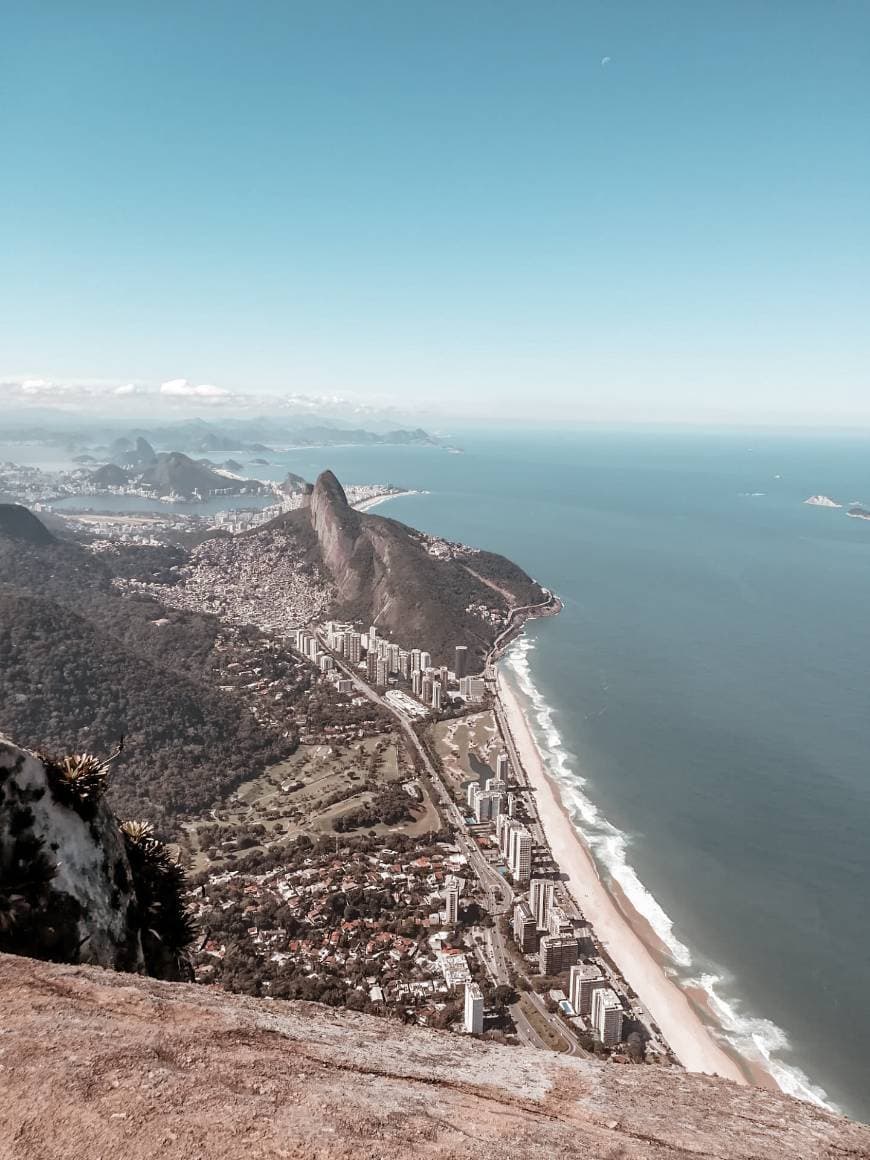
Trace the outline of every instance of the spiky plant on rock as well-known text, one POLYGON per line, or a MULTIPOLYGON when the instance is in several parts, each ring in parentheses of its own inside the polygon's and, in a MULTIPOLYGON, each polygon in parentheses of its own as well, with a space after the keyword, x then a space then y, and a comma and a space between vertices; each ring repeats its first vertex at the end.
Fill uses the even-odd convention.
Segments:
POLYGON ((108 783, 108 761, 87 753, 54 758, 43 754, 39 755, 44 763, 53 795, 59 803, 74 809, 85 820, 90 820, 95 816, 98 804, 105 794, 108 783))
POLYGON ((121 824, 138 902, 138 913, 143 950, 149 972, 164 978, 171 977, 170 971, 180 978, 189 976, 189 967, 185 955, 194 935, 193 923, 183 901, 185 880, 183 869, 164 844, 153 836, 153 828, 149 822, 129 820, 121 824))

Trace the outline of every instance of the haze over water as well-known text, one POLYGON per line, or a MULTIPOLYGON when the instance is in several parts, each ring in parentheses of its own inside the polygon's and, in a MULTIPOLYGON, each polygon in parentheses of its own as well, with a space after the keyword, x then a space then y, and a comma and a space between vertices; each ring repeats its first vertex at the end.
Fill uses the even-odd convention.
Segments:
POLYGON ((870 1118, 866 1045, 870 1036, 870 935, 865 912, 870 870, 870 626, 865 610, 870 583, 870 523, 801 502, 815 492, 870 504, 870 438, 746 435, 592 433, 464 437, 465 456, 399 448, 310 450, 285 454, 280 463, 310 477, 328 465, 346 482, 391 482, 432 492, 389 502, 378 511, 428 531, 505 553, 563 596, 564 614, 529 626, 524 654, 538 700, 537 731, 570 783, 607 821, 584 828, 605 870, 633 868, 647 893, 639 900, 682 959, 681 978, 705 978, 737 1043, 770 1053, 782 1079, 794 1092, 808 1087, 855 1116, 870 1118))

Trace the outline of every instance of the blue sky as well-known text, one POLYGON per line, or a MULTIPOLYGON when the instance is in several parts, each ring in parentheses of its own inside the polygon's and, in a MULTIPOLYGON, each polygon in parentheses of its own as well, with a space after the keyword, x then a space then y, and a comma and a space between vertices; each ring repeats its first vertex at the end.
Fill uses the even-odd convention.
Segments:
POLYGON ((863 0, 567 2, 364 0, 151 0, 36 0, 5 7, 0 53, 0 273, 0 380, 62 384, 143 385, 179 380, 233 394, 337 394, 462 414, 635 420, 870 421, 870 6, 863 0))

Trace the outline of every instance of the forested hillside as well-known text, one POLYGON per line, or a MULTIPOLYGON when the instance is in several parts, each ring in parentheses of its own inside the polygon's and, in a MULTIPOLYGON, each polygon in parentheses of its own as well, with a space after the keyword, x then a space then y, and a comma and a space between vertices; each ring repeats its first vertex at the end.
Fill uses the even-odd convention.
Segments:
POLYGON ((77 544, 52 538, 31 514, 17 508, 0 527, 0 730, 21 744, 59 752, 84 749, 107 754, 125 734, 124 754, 114 767, 109 800, 120 815, 150 818, 167 834, 180 816, 210 807, 223 793, 296 749, 300 721, 328 719, 346 699, 321 684, 311 666, 253 628, 223 626, 214 616, 165 608, 147 595, 124 596, 112 585, 115 572, 127 578, 140 567, 146 576, 172 566, 174 549, 149 549, 94 555, 77 544))

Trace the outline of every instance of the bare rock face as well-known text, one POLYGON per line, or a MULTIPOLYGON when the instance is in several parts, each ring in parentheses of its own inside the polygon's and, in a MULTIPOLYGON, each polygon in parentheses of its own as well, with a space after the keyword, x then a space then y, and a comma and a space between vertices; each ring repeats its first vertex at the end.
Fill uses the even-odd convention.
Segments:
POLYGON ((435 544, 430 538, 394 520, 352 509, 338 480, 330 470, 319 475, 306 508, 283 516, 266 528, 279 528, 286 537, 298 537, 312 561, 326 574, 334 594, 333 615, 377 626, 385 635, 406 647, 421 647, 429 651, 438 664, 452 662, 454 645, 462 643, 470 648, 472 659, 481 660, 514 608, 544 601, 545 593, 524 571, 501 556, 456 544, 435 544))
POLYGON ((107 783, 107 764, 88 754, 55 759, 25 751, 0 735, 0 951, 62 962, 95 964, 126 972, 143 972, 165 979, 190 978, 186 950, 194 933, 184 902, 184 872, 146 824, 131 822, 121 826, 103 797, 107 783))
POLYGON ((323 561, 334 579, 340 599, 344 601, 352 601, 358 598, 361 590, 362 578, 354 563, 361 531, 360 516, 349 505, 341 484, 331 471, 326 471, 319 476, 315 484, 309 507, 312 527, 317 537, 323 561))
POLYGON ((670 1068, 621 1066, 493 1045, 310 1004, 246 999, 203 987, 166 983, 78 966, 62 966, 0 955, 0 1160, 96 1160, 102 1158, 181 1160, 494 1160, 606 1160, 773 1160, 855 1160, 870 1156, 870 1129, 784 1096, 670 1068))
POLYGON ((91 963, 123 970, 146 969, 136 915, 138 905, 125 844, 117 822, 104 800, 97 795, 81 797, 62 775, 53 776, 44 760, 0 737, 0 949, 66 961, 91 963))

